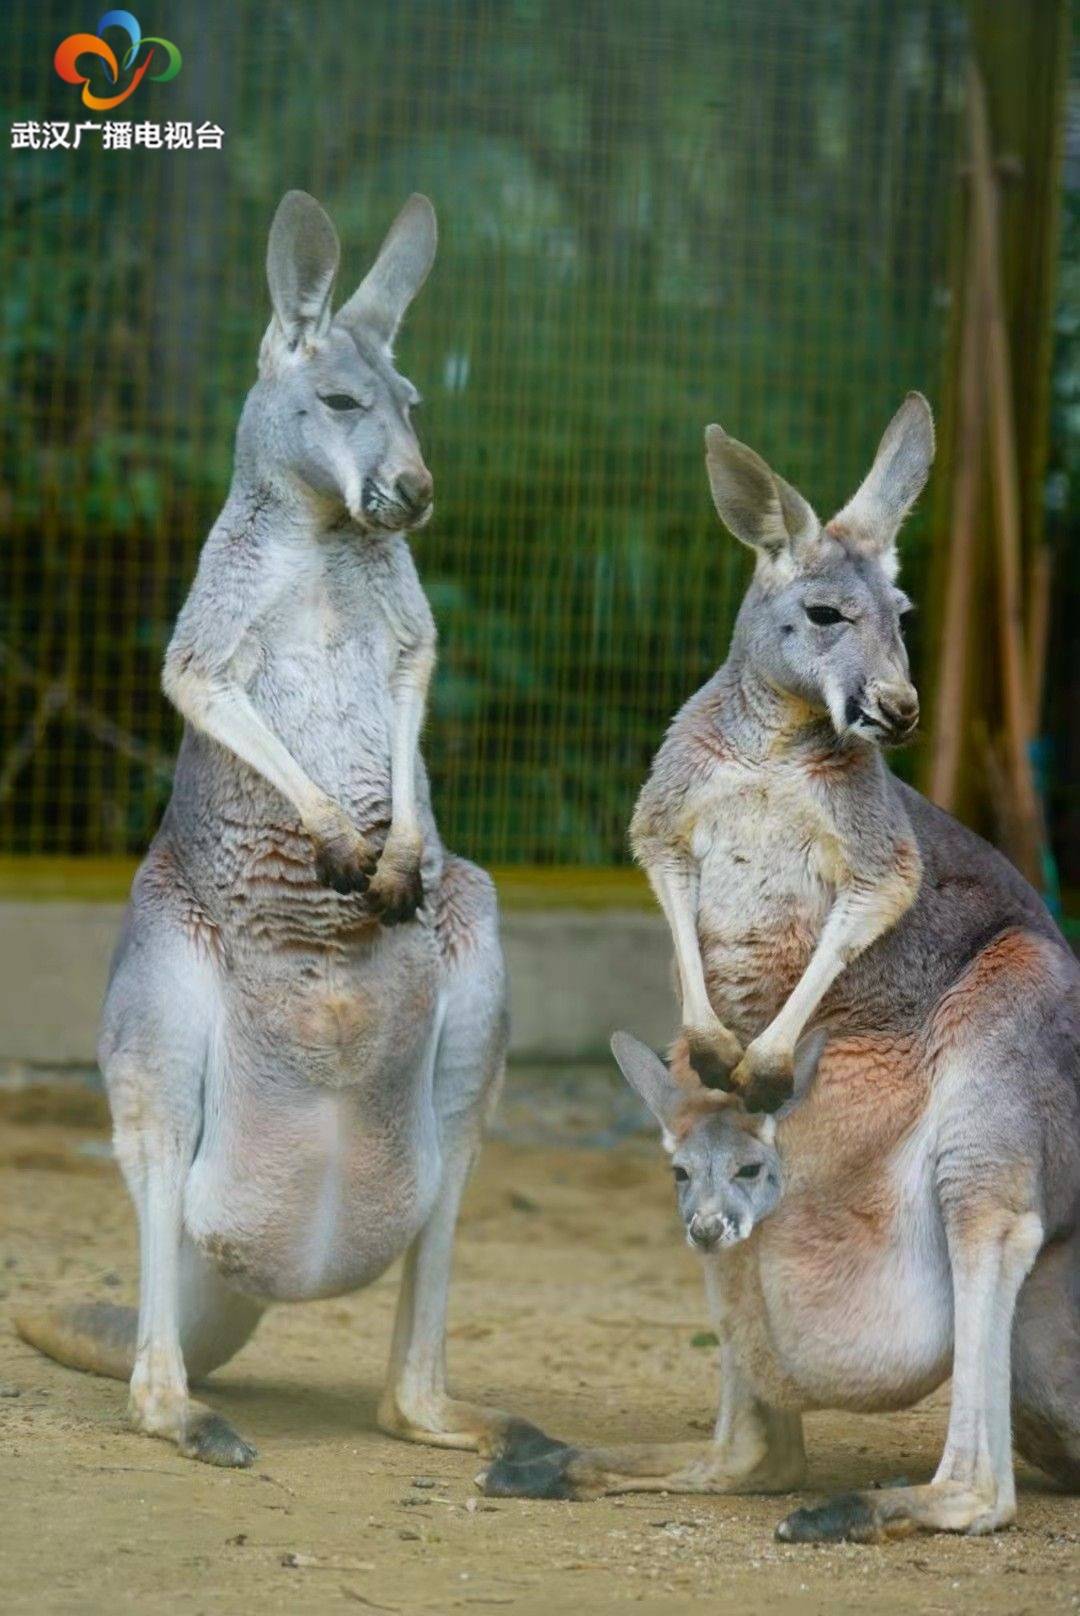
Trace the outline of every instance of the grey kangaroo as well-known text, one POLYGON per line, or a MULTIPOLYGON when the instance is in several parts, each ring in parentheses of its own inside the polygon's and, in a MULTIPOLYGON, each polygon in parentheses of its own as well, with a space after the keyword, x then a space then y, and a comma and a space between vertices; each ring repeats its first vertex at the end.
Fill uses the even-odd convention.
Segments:
POLYGON ((640 797, 631 834, 673 930, 684 1017, 670 1078, 654 1055, 624 1038, 615 1047, 622 1069, 661 1117, 696 1243, 712 1249, 706 1283, 721 1345, 721 1400, 713 1442, 587 1451, 512 1428, 487 1482, 492 1491, 579 1496, 614 1490, 789 1491, 805 1476, 801 1412, 822 1407, 885 1409, 907 1406, 953 1375, 946 1451, 930 1484, 881 1489, 795 1512, 779 1528, 784 1539, 871 1538, 916 1529, 988 1532, 1015 1518, 1012 1445, 1060 1480, 1080 1489, 1080 969, 1038 897, 1004 858, 887 771, 877 743, 907 736, 919 711, 899 627, 907 602, 895 585, 897 531, 928 475, 934 440, 928 405, 913 394, 893 419, 861 490, 828 526, 751 450, 710 427, 707 470, 720 517, 758 556, 725 665, 677 715, 640 797), (742 1124, 742 1156, 716 1122, 716 1105, 774 1106, 796 1092, 775 1118, 742 1124), (723 1179, 730 1165, 751 1169, 741 1185, 723 1179))
POLYGON ((67 1365, 129 1380, 133 1423, 204 1462, 243 1467, 255 1451, 187 1390, 244 1344, 268 1303, 328 1296, 365 1286, 406 1253, 381 1425, 395 1436, 447 1446, 482 1447, 503 1417, 447 1396, 444 1333, 452 1241, 460 1198, 501 1079, 506 1041, 505 986, 493 886, 485 873, 442 849, 417 742, 435 650, 435 627, 404 536, 431 516, 433 486, 409 418, 418 393, 393 366, 391 342, 434 260, 434 210, 421 195, 407 201, 360 288, 332 315, 339 246, 331 221, 312 197, 294 190, 281 201, 270 232, 267 267, 273 313, 237 435, 234 479, 166 654, 163 688, 187 720, 170 805, 136 879, 107 994, 99 1050, 114 1120, 116 1152, 139 1215, 141 1273, 139 1310, 86 1303, 21 1318, 23 1337, 67 1365))

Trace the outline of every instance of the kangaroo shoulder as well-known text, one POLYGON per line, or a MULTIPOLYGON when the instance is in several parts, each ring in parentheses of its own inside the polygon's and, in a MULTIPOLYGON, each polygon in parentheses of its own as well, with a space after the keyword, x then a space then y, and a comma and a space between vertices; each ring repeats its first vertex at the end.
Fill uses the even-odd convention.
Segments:
POLYGON ((720 703, 714 680, 710 682, 688 699, 673 719, 652 764, 637 801, 631 823, 631 843, 638 854, 652 840, 689 828, 704 800, 718 789, 725 766, 735 762, 720 725, 720 703))

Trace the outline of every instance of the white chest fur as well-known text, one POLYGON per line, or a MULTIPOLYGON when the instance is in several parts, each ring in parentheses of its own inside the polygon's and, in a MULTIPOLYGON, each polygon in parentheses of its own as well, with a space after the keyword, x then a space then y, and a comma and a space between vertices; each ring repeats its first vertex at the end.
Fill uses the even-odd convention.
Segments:
POLYGON ((720 764, 688 801, 689 842, 700 872, 697 924, 703 964, 711 998, 718 1015, 745 1037, 756 1034, 779 1006, 807 965, 845 870, 843 845, 825 799, 811 791, 796 765, 781 763, 759 766, 720 764))

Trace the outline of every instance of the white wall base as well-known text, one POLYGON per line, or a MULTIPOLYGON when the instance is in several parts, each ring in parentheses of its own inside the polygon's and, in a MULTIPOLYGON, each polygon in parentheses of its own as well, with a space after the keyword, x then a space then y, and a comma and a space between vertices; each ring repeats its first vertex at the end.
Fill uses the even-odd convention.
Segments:
MULTIPOLYGON (((576 910, 562 908, 503 912, 503 937, 511 976, 512 1054, 520 1057, 555 1060, 606 1057, 610 1031, 624 1026, 659 1048, 671 1038, 676 1022, 668 933, 660 915, 630 908, 576 910)), ((99 1011, 123 908, 109 903, 5 902, 0 903, 0 1059, 45 1065, 93 1063, 99 1011)))

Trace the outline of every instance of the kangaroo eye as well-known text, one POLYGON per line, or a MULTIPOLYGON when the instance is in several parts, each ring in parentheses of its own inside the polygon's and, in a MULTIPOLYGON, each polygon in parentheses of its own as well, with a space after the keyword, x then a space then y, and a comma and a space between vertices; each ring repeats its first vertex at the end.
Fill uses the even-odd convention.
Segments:
POLYGON ((816 625, 821 626, 833 625, 847 620, 842 612, 832 606, 807 606, 805 610, 807 618, 816 625))
POLYGON ((356 410, 362 407, 359 401, 350 395, 339 393, 328 395, 320 395, 321 400, 331 409, 337 411, 343 411, 356 410))
POLYGON ((676 1165, 673 1169, 674 1178, 676 1183, 686 1183, 689 1179, 689 1174, 686 1169, 681 1166, 676 1165))
POLYGON ((762 1164, 760 1163, 745 1164, 737 1170, 735 1177, 739 1179, 754 1179, 760 1175, 762 1164))

